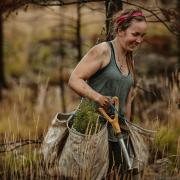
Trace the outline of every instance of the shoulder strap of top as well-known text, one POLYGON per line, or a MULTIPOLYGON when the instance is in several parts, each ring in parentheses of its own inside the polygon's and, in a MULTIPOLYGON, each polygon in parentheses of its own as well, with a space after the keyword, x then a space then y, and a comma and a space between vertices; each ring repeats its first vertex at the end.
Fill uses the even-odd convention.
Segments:
POLYGON ((112 56, 115 62, 115 55, 114 48, 111 41, 108 41, 108 43, 111 49, 111 52, 113 56, 112 56))

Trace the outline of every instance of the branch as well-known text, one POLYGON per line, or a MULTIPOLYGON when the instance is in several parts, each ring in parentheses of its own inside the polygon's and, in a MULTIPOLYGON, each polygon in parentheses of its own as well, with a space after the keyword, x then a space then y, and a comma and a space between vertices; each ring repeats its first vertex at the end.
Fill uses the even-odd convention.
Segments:
MULTIPOLYGON (((179 36, 180 34, 172 30, 168 25, 168 24, 165 23, 154 11, 146 8, 140 5, 132 3, 125 1, 122 0, 123 3, 126 4, 134 6, 144 10, 150 13, 155 17, 156 17, 158 21, 162 23, 171 33, 177 36, 179 36)), ((160 10, 162 10, 161 8, 160 10)))
POLYGON ((23 146, 31 144, 41 144, 42 142, 42 140, 41 139, 33 140, 28 139, 26 140, 22 140, 13 142, 1 143, 0 146, 0 153, 3 153, 12 151, 23 146))
MULTIPOLYGON (((7 13, 15 10, 19 8, 28 4, 30 4, 42 6, 62 6, 80 4, 84 3, 99 2, 103 2, 106 0, 81 0, 77 1, 77 0, 68 1, 68 2, 64 0, 1 0, 0 3, 0 11, 3 13, 7 13)), ((128 1, 126 1, 122 0, 123 3, 126 4, 137 7, 146 11, 150 13, 161 23, 173 34, 177 36, 179 36, 180 34, 174 30, 176 28, 171 28, 166 22, 157 15, 157 7, 159 9, 164 16, 166 19, 167 17, 164 11, 168 12, 172 10, 168 9, 170 10, 163 9, 158 7, 158 4, 156 9, 153 10, 153 9, 145 7, 142 6, 137 4, 131 3, 128 1)))
POLYGON ((63 6, 72 5, 85 3, 98 2, 102 2, 106 0, 82 0, 78 1, 76 0, 75 2, 75 0, 71 2, 63 2, 62 4, 62 1, 58 2, 56 2, 52 3, 52 1, 48 2, 47 3, 43 1, 41 2, 36 2, 33 4, 37 4, 43 6, 48 6, 46 5, 51 6, 63 6))
POLYGON ((17 9, 26 5, 30 4, 42 6, 62 6, 78 4, 86 3, 97 2, 102 2, 105 0, 79 0, 81 1, 74 0, 70 2, 65 2, 65 0, 64 1, 60 0, 1 0, 0 3, 0 11, 3 13, 16 10, 17 9))

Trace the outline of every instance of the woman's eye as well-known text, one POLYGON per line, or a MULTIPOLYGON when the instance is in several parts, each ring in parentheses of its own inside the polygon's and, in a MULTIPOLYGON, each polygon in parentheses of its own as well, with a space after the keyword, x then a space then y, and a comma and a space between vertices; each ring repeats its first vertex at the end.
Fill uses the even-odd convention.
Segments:
POLYGON ((136 37, 140 34, 137 33, 133 33, 131 34, 136 37))
POLYGON ((136 37, 141 36, 142 38, 146 35, 144 34, 136 33, 132 33, 133 36, 136 37))

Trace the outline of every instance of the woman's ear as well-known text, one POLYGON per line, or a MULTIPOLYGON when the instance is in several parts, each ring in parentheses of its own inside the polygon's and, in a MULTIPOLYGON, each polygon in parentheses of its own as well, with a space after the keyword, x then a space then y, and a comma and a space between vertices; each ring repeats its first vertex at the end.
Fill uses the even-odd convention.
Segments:
POLYGON ((119 37, 123 37, 124 35, 124 31, 123 31, 119 29, 118 29, 117 33, 119 37))

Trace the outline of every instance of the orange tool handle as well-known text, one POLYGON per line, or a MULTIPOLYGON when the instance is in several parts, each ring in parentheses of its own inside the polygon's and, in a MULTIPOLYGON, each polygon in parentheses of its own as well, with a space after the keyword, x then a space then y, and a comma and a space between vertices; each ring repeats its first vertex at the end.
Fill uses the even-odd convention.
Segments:
POLYGON ((112 118, 109 116, 107 114, 103 108, 98 108, 99 111, 104 117, 112 126, 116 135, 120 134, 121 132, 120 125, 118 119, 119 104, 119 101, 118 96, 117 98, 116 96, 111 99, 113 100, 115 104, 115 108, 117 109, 117 113, 115 110, 114 118, 112 118))

